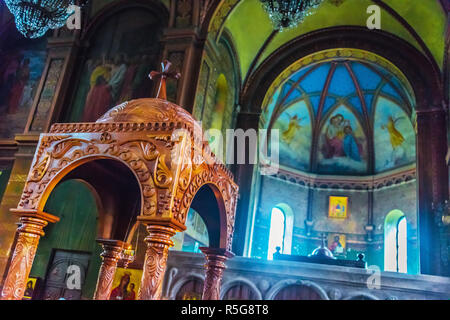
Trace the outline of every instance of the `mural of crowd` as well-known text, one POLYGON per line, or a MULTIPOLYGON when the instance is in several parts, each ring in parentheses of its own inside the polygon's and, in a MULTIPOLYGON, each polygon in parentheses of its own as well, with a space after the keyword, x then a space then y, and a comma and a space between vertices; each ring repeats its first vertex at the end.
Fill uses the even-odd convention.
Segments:
POLYGON ((83 68, 81 72, 76 93, 73 99, 71 109, 67 112, 65 120, 71 122, 94 122, 111 108, 123 102, 139 98, 151 97, 153 84, 148 76, 151 71, 156 69, 160 54, 159 40, 161 32, 157 18, 149 12, 129 9, 117 17, 113 17, 106 21, 96 33, 92 41, 96 44, 90 48, 86 55, 86 60, 82 61, 83 68))
POLYGON ((122 53, 118 53, 112 58, 94 59, 88 60, 86 64, 88 83, 89 89, 85 88, 86 95, 84 104, 85 106, 81 120, 86 122, 95 121, 109 109, 119 103, 133 99, 150 95, 151 82, 148 76, 153 66, 151 58, 147 55, 130 57, 122 53))

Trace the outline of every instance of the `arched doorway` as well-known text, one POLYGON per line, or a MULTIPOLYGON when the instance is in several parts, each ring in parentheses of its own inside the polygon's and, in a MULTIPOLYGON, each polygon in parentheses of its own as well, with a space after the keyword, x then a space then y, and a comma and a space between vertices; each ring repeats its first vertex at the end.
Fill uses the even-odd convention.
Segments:
POLYGON ((227 284, 227 289, 224 288, 224 293, 221 300, 261 300, 261 294, 255 285, 250 285, 247 281, 237 280, 231 283, 227 284))
POLYGON ((304 285, 300 285, 294 284, 295 285, 290 285, 283 288, 276 294, 273 300, 323 300, 320 294, 316 290, 309 286, 304 285))
POLYGON ((177 293, 176 292, 175 300, 201 300, 202 298, 204 284, 202 280, 196 277, 190 276, 179 289, 177 293))

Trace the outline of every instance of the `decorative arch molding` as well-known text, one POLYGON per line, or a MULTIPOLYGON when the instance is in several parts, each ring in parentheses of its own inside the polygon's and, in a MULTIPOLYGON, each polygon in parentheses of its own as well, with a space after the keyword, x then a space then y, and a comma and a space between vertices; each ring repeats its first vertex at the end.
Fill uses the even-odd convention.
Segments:
POLYGON ((359 177, 357 179, 354 177, 346 178, 345 176, 337 178, 336 176, 318 176, 306 173, 294 172, 291 170, 280 168, 278 173, 272 176, 273 178, 292 183, 312 189, 318 189, 316 190, 326 189, 354 191, 363 191, 380 190, 385 188, 394 187, 403 184, 415 181, 416 179, 416 168, 414 166, 388 174, 380 174, 375 176, 359 177))
POLYGON ((236 46, 232 36, 226 28, 222 33, 220 38, 218 42, 219 44, 223 44, 226 49, 227 49, 228 53, 232 59, 234 66, 233 75, 234 73, 236 83, 235 87, 236 91, 236 100, 235 104, 237 104, 239 99, 240 86, 242 85, 241 72, 238 70, 241 70, 240 62, 239 58, 237 54, 236 46))
POLYGON ((332 27, 314 31, 296 38, 285 44, 279 48, 260 64, 253 74, 249 76, 244 84, 240 102, 244 111, 260 113, 260 107, 268 89, 279 74, 279 70, 284 70, 300 59, 316 52, 329 49, 342 48, 353 48, 372 52, 388 60, 404 74, 411 84, 416 97, 416 106, 418 110, 442 105, 442 82, 439 68, 435 61, 431 61, 422 53, 410 44, 394 35, 381 31, 371 31, 366 28, 353 26, 344 27, 332 27))
POLYGON ((323 300, 330 300, 326 292, 322 287, 315 283, 311 281, 294 279, 286 279, 278 282, 272 286, 266 294, 265 296, 265 300, 274 300, 274 299, 279 292, 283 289, 289 286, 294 285, 305 286, 310 288, 316 292, 323 300))
MULTIPOLYGON (((126 165, 133 173, 138 181, 141 192, 141 212, 146 215, 150 215, 156 211, 156 193, 149 191, 155 189, 151 173, 147 165, 136 152, 126 148, 128 143, 120 145, 116 140, 113 140, 111 134, 104 132, 94 137, 85 137, 81 136, 75 137, 71 135, 56 135, 46 134, 41 137, 40 144, 36 153, 33 164, 18 207, 20 209, 43 211, 46 201, 54 188, 58 183, 62 179, 71 171, 85 163, 99 159, 111 159, 119 161, 126 165)), ((141 145, 142 149, 149 146, 141 145)))
POLYGON ((238 277, 223 284, 222 287, 221 291, 220 300, 223 300, 224 297, 231 288, 242 283, 243 284, 251 288, 253 292, 256 296, 255 300, 262 300, 262 295, 259 289, 258 288, 254 283, 247 279, 242 277, 238 277))
POLYGON ((131 1, 123 0, 119 0, 117 1, 113 1, 100 9, 93 17, 89 19, 89 23, 87 25, 83 30, 81 36, 81 41, 87 41, 93 37, 104 22, 114 15, 118 14, 122 11, 128 9, 136 8, 140 8, 151 12, 160 19, 164 27, 168 25, 169 19, 169 12, 164 4, 157 0, 135 0, 131 1))
POLYGON ((169 295, 168 295, 171 300, 174 300, 179 291, 185 284, 194 279, 204 283, 205 279, 205 276, 199 273, 195 272, 191 272, 177 278, 173 284, 169 289, 169 295))

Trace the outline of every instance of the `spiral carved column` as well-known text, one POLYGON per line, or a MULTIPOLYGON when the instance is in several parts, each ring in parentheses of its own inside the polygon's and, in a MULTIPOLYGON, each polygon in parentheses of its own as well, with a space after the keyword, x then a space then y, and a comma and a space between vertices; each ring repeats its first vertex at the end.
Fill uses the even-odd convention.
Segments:
POLYGON ((121 258, 123 250, 127 244, 117 240, 112 240, 100 239, 96 241, 102 245, 103 251, 101 255, 102 259, 102 262, 99 273, 94 298, 94 300, 108 300, 111 292, 112 286, 118 263, 121 258))
POLYGON ((159 300, 161 297, 163 280, 165 272, 169 248, 174 245, 171 237, 175 235, 176 229, 172 227, 159 225, 147 225, 147 230, 149 234, 145 239, 148 247, 146 253, 141 284, 138 294, 138 300, 159 300))
POLYGON ((203 247, 199 249, 204 253, 206 260, 205 269, 206 267, 206 275, 204 285, 202 300, 219 300, 220 298, 221 283, 223 275, 223 273, 226 268, 225 262, 230 258, 234 257, 234 254, 224 249, 216 248, 211 248, 203 247))
POLYGON ((22 212, 14 209, 10 210, 15 214, 20 216, 20 223, 17 229, 17 239, 9 268, 8 269, 1 296, 1 300, 21 300, 24 295, 26 284, 36 253, 40 237, 45 235, 43 228, 50 222, 57 222, 59 218, 49 214, 30 212, 22 212))

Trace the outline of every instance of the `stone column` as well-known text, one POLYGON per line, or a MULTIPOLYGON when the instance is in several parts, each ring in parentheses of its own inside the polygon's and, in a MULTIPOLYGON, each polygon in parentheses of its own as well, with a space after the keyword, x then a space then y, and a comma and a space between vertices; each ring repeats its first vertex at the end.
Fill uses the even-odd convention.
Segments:
POLYGON ((108 300, 111 292, 113 282, 117 267, 118 262, 121 258, 123 249, 128 245, 122 241, 116 240, 99 239, 96 241, 102 245, 103 251, 101 255, 102 259, 102 262, 99 273, 95 292, 94 296, 94 300, 108 300))
POLYGON ((417 156, 418 206, 418 227, 420 243, 420 273, 425 274, 444 276, 448 275, 448 269, 445 265, 442 254, 444 243, 441 242, 439 225, 441 217, 436 216, 432 206, 438 206, 448 199, 448 169, 445 158, 447 151, 447 139, 446 114, 442 106, 437 106, 417 111, 417 156))
POLYGON ((170 237, 174 236, 177 230, 175 226, 167 225, 169 226, 151 224, 147 224, 148 235, 145 239, 147 246, 140 288, 138 294, 138 300, 159 300, 161 297, 163 280, 165 272, 169 248, 174 245, 170 237))
POLYGON ((17 230, 17 238, 10 265, 8 269, 1 296, 1 300, 22 300, 25 291, 26 284, 36 253, 40 237, 44 235, 43 228, 50 222, 55 223, 60 219, 52 215, 29 210, 29 211, 14 209, 10 210, 21 218, 17 230))
POLYGON ((234 254, 224 249, 216 248, 211 248, 203 247, 199 249, 204 253, 206 260, 205 269, 206 267, 206 274, 203 291, 202 300, 220 300, 220 294, 221 284, 223 273, 226 268, 225 262, 230 258, 234 257, 234 254))

